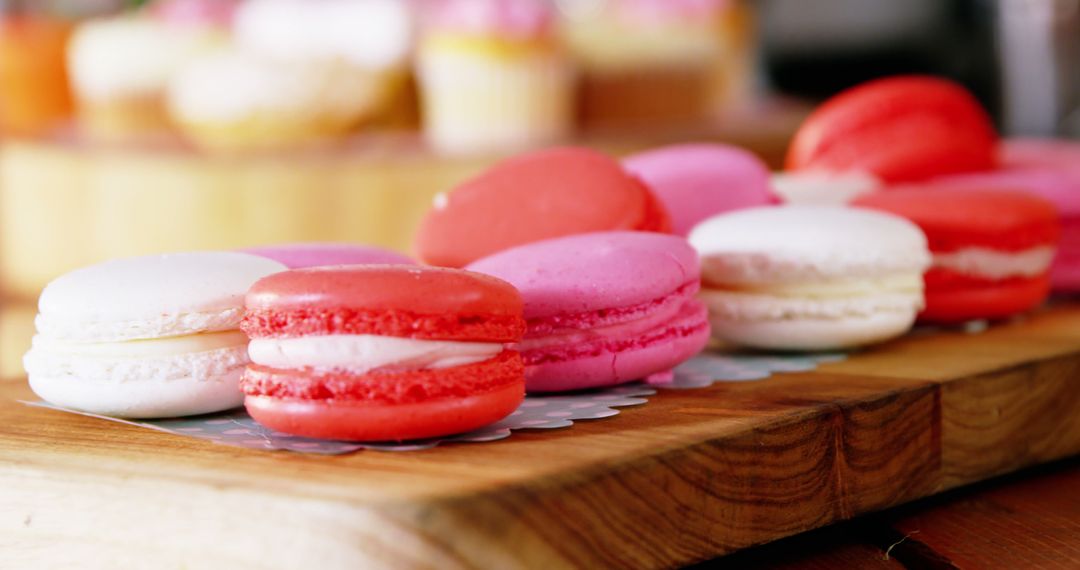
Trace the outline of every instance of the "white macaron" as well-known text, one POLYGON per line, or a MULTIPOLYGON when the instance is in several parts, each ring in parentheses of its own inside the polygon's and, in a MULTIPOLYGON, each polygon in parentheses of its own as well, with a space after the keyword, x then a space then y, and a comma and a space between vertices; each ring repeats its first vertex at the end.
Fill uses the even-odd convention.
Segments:
POLYGON ((138 418, 183 416, 219 411, 241 405, 243 397, 237 386, 247 359, 247 337, 239 331, 245 292, 258 278, 287 269, 283 264, 259 256, 228 252, 193 252, 120 259, 69 272, 50 283, 41 294, 36 324, 38 333, 23 360, 32 390, 44 400, 59 406, 97 414, 138 418))
POLYGON ((823 206, 789 206, 746 209, 713 217, 694 228, 688 239, 701 255, 703 282, 701 297, 709 308, 715 338, 754 348, 789 350, 820 350, 850 348, 883 341, 907 332, 924 303, 922 274, 931 261, 925 236, 917 226, 899 217, 863 209, 823 206))

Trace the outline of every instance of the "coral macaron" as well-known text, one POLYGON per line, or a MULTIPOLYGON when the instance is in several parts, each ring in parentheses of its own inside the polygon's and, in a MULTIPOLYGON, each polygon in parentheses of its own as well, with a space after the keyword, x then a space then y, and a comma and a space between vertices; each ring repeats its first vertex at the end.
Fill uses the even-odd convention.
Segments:
POLYGON ((855 205, 887 212, 910 219, 926 233, 933 256, 933 267, 925 274, 926 306, 919 318, 924 321, 949 323, 982 318, 1003 318, 1032 308, 1046 299, 1050 286, 1049 274, 1060 232, 1058 214, 1053 204, 1039 197, 1018 191, 986 189, 961 189, 928 185, 919 185, 894 189, 857 199, 855 205))
POLYGON ((959 85, 948 80, 921 76, 899 76, 871 81, 843 92, 828 100, 812 113, 798 130, 789 149, 786 166, 790 170, 862 171, 875 175, 888 183, 919 180, 952 173, 992 169, 997 163, 997 137, 989 117, 972 95, 959 85))
POLYGON ((543 241, 510 249, 471 264, 468 269, 505 279, 519 289, 524 300, 528 331, 519 347, 526 365, 527 387, 530 392, 564 391, 613 385, 666 372, 699 352, 707 343, 709 332, 706 309, 694 296, 699 287, 700 272, 697 255, 685 240, 675 236, 641 232, 602 232, 543 241))
POLYGON ((574 234, 602 231, 629 230, 668 232, 672 226, 668 214, 646 185, 623 169, 617 161, 602 153, 584 148, 556 148, 523 155, 506 160, 441 196, 421 224, 415 244, 416 254, 424 261, 432 265, 462 267, 480 258, 517 245, 574 234))
POLYGON ((514 411, 524 397, 523 365, 518 353, 505 347, 520 340, 525 327, 520 294, 509 284, 491 277, 459 270, 411 266, 371 265, 326 267, 292 270, 257 282, 248 293, 243 329, 252 339, 249 349, 251 360, 242 382, 247 410, 256 421, 280 431, 310 437, 364 441, 416 439, 465 432, 497 421, 514 411))

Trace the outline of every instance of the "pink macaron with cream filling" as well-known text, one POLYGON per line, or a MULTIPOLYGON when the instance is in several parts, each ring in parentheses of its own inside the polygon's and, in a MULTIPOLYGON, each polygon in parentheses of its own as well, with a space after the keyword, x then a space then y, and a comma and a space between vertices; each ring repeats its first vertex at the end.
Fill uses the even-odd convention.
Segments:
POLYGON ((498 277, 513 284, 522 293, 528 329, 519 348, 526 366, 526 389, 531 392, 565 391, 614 385, 666 372, 704 349, 710 335, 706 308, 695 297, 700 285, 700 267, 697 254, 682 237, 642 232, 600 232, 541 241, 509 249, 472 263, 467 269, 498 277))
POLYGON ((691 143, 658 148, 633 155, 623 160, 623 166, 646 183, 671 215, 673 233, 685 236, 699 222, 722 212, 771 204, 778 202, 770 190, 770 174, 766 165, 751 152, 732 146, 704 143, 691 143))

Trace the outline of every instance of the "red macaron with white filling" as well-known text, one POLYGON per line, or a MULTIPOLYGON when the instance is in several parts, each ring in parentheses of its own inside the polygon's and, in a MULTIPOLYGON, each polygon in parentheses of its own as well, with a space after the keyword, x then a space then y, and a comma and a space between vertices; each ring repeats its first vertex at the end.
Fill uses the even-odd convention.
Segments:
POLYGON ((525 328, 521 296, 511 285, 496 278, 460 270, 394 265, 320 267, 284 272, 256 282, 247 295, 243 330, 251 337, 249 365, 242 380, 246 408, 256 421, 279 431, 316 438, 368 441, 417 439, 466 432, 500 420, 518 407, 524 396, 524 368, 519 354, 507 346, 520 340, 525 328))

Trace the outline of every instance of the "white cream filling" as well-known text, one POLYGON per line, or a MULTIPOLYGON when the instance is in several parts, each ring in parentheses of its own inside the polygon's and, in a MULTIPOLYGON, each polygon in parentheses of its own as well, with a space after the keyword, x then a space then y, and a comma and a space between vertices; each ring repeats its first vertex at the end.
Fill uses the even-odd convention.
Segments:
POLYGON ((35 335, 31 345, 35 351, 67 356, 113 358, 150 358, 202 352, 227 348, 244 346, 249 341, 243 332, 235 330, 221 332, 205 333, 157 339, 121 341, 117 342, 75 342, 54 339, 46 335, 35 335))
POLYGON ((248 348, 249 356, 254 363, 275 368, 293 368, 340 369, 359 374, 382 369, 399 370, 438 369, 464 365, 483 361, 495 357, 505 348, 502 343, 423 340, 373 335, 328 335, 322 336, 279 339, 269 338, 252 340, 248 348))
POLYGON ((1046 272, 1052 263, 1055 253, 1055 248, 1047 246, 1042 246, 1018 252, 1005 252, 984 248, 976 247, 961 249, 954 252, 933 254, 933 267, 950 270, 965 274, 991 279, 1003 279, 1011 277, 1032 277, 1046 272))

